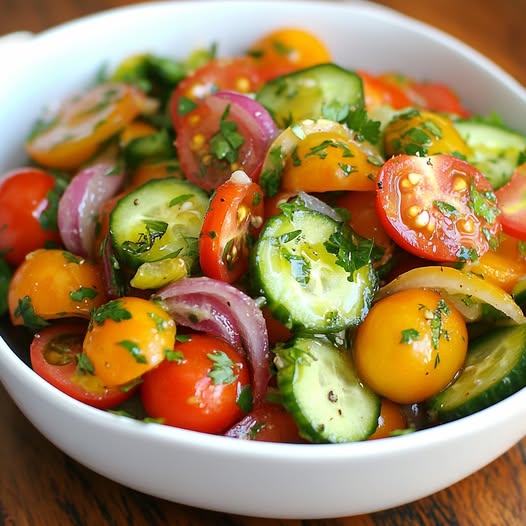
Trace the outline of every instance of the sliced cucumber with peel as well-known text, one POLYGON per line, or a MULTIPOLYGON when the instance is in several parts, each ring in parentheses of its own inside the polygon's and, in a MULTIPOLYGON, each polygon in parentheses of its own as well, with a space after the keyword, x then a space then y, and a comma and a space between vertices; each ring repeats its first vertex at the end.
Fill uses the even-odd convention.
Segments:
POLYGON ((252 255, 252 267, 256 289, 266 298, 268 307, 275 317, 291 329, 311 333, 334 333, 359 324, 367 313, 377 288, 377 276, 370 260, 360 261, 359 239, 348 226, 320 212, 300 207, 289 213, 281 213, 269 219, 260 235, 252 255), (332 239, 343 254, 335 255, 333 248, 332 239), (344 258, 347 265, 340 260, 344 258), (352 267, 356 261, 356 268, 352 267))
POLYGON ((275 349, 275 364, 277 368, 277 380, 284 405, 296 421, 301 435, 308 440, 315 443, 339 443, 366 440, 377 428, 381 405, 381 399, 375 392, 361 383, 357 375, 350 352, 338 349, 329 340, 322 337, 304 337, 298 336, 290 342, 275 349))
POLYGON ((429 400, 428 405, 431 416, 434 420, 441 422, 455 420, 479 411, 503 400, 526 386, 526 324, 498 328, 476 339, 470 344, 464 366, 460 374, 452 384, 429 400))
POLYGON ((455 127, 471 149, 472 153, 467 160, 481 171, 489 181, 493 188, 497 189, 507 183, 516 167, 526 159, 526 136, 502 126, 486 122, 481 122, 471 119, 455 121, 455 127))
POLYGON ((190 269, 198 264, 198 239, 205 214, 209 204, 209 196, 202 189, 187 181, 174 178, 150 180, 126 195, 119 201, 110 215, 110 233, 113 247, 119 259, 131 268, 136 269, 143 263, 178 257, 186 261, 190 269))

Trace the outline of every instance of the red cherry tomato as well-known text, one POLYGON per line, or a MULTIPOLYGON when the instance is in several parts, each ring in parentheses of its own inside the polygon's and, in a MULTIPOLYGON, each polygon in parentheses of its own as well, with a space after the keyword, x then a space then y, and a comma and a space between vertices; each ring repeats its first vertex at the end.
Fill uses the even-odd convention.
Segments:
POLYGON ((359 74, 362 79, 366 106, 369 111, 383 105, 388 105, 395 109, 401 109, 413 105, 411 100, 401 87, 393 83, 385 82, 380 77, 364 71, 360 71, 359 74))
POLYGON ((198 107, 184 117, 177 130, 176 144, 182 169, 187 179, 207 191, 213 190, 228 179, 235 170, 242 169, 254 180, 258 180, 262 164, 269 142, 256 119, 240 105, 222 97, 213 95, 200 103, 198 107))
POLYGON ((413 84, 412 89, 423 101, 424 108, 431 111, 457 115, 464 118, 468 117, 470 113, 467 109, 463 107, 457 94, 448 86, 444 84, 435 82, 418 82, 413 84))
POLYGON ((218 187, 211 201, 210 206, 205 216, 199 241, 200 266, 206 276, 231 283, 238 280, 248 269, 249 250, 263 223, 264 208, 262 191, 258 184, 254 183, 247 177, 237 180, 233 177, 218 187))
POLYGON ((11 265, 19 265, 28 253, 41 248, 61 245, 61 241, 57 225, 57 207, 59 198, 63 190, 55 177, 49 173, 40 169, 27 167, 18 169, 8 173, 0 182, 0 252, 11 265))
POLYGON ((526 162, 515 170, 511 177, 510 181, 496 191, 496 195, 500 206, 502 210, 502 226, 505 233, 519 239, 526 240, 526 162))
POLYGON ((453 156, 441 154, 428 157, 401 155, 393 157, 384 164, 378 176, 377 212, 387 232, 397 244, 412 254, 431 260, 442 261, 472 260, 486 253, 501 231, 500 213, 493 190, 484 176, 473 165, 453 156))
POLYGON ((141 397, 145 410, 150 417, 161 419, 164 424, 187 429, 215 434, 223 433, 244 415, 242 400, 249 387, 249 371, 245 359, 224 340, 210 335, 200 334, 192 334, 187 341, 176 342, 173 352, 157 367, 144 375, 141 387, 141 397))
POLYGON ((281 405, 267 402, 255 409, 225 433, 230 437, 258 441, 285 443, 305 443, 306 441, 300 436, 297 425, 292 416, 281 405))
POLYGON ((89 371, 89 367, 83 367, 80 359, 86 326, 85 324, 69 322, 63 322, 50 326, 35 334, 30 351, 31 364, 35 372, 52 385, 68 395, 82 402, 97 408, 108 409, 116 406, 128 399, 133 394, 133 389, 125 390, 115 387, 106 387, 99 378, 89 371))
POLYGON ((172 95, 169 104, 169 109, 174 127, 178 131, 182 119, 210 94, 223 90, 230 90, 246 94, 255 92, 263 82, 259 68, 254 58, 248 57, 220 58, 211 61, 194 72, 178 84, 172 95))

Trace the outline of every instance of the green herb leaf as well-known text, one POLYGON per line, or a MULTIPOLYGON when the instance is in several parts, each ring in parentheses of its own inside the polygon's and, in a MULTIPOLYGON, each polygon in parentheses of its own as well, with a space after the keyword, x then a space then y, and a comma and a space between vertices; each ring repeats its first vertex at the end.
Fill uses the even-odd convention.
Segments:
POLYGON ((234 364, 225 352, 217 350, 212 351, 214 352, 207 354, 208 358, 214 362, 212 369, 208 375, 216 385, 233 383, 237 377, 234 373, 234 364))
POLYGON ((137 363, 146 364, 147 360, 145 355, 137 344, 137 343, 130 340, 125 340, 118 342, 118 345, 124 347, 135 360, 137 363))

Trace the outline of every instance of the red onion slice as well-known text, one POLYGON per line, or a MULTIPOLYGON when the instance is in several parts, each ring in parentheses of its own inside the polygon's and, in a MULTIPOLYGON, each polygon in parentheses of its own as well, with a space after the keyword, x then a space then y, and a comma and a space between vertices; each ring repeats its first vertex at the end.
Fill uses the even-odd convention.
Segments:
POLYGON ((159 290, 155 295, 163 300, 172 316, 182 325, 191 327, 197 330, 226 335, 227 341, 238 348, 240 342, 248 360, 252 375, 252 381, 255 407, 264 401, 270 374, 270 355, 266 323, 261 311, 253 299, 232 285, 206 277, 190 277, 176 281, 159 290), (189 320, 188 313, 193 313, 189 320))
POLYGON ((238 106, 253 117, 258 124, 261 132, 261 137, 269 143, 275 139, 280 131, 271 115, 265 107, 248 95, 233 91, 224 90, 215 93, 211 96, 224 99, 238 106))
POLYGON ((94 242, 96 223, 101 207, 105 201, 116 194, 122 185, 125 173, 114 163, 108 162, 100 162, 82 170, 75 175, 66 189, 59 202, 58 211, 58 227, 65 247, 74 254, 84 257, 92 257, 94 250, 94 242))

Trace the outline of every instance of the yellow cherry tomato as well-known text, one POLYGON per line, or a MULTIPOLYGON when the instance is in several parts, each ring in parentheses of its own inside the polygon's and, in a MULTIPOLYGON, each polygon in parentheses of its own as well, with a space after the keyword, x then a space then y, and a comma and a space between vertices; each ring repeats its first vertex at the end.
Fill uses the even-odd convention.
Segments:
POLYGON ((299 191, 310 192, 320 192, 350 190, 367 191, 375 191, 375 178, 383 162, 383 158, 375 148, 365 141, 360 142, 354 138, 354 133, 340 123, 325 119, 306 119, 284 130, 273 142, 269 149, 263 164, 260 181, 266 195, 273 196, 280 192, 294 193, 299 191))
POLYGON ((409 289, 384 298, 374 305, 362 324, 358 328, 353 346, 358 374, 363 381, 379 394, 397 403, 406 404, 424 401, 438 392, 448 385, 463 365, 467 350, 468 336, 465 321, 459 312, 435 291, 422 289, 409 289))
POLYGON ((47 126, 33 134, 26 144, 26 148, 31 158, 46 167, 68 170, 77 168, 95 154, 98 149, 105 141, 118 132, 137 117, 144 107, 147 97, 134 86, 118 83, 101 84, 77 97, 65 102, 47 126))
POLYGON ((384 398, 382 400, 380 415, 378 421, 378 426, 375 432, 369 436, 368 440, 372 440, 382 438, 388 438, 397 432, 402 431, 407 428, 407 422, 400 405, 388 399, 384 398))
POLYGON ((8 290, 8 301, 10 317, 14 325, 24 325, 37 329, 45 325, 42 320, 76 317, 89 318, 91 310, 100 306, 108 300, 104 285, 100 268, 91 262, 60 249, 39 249, 27 255, 25 260, 15 271, 8 290))
POLYGON ((410 109, 398 114, 386 126, 384 132, 384 144, 385 154, 389 156, 400 154, 427 156, 441 153, 467 157, 470 153, 470 149, 449 118, 439 114, 424 110, 410 109))
POLYGON ((249 53, 255 59, 262 70, 267 72, 267 79, 319 64, 331 62, 331 54, 323 42, 316 35, 304 29, 291 27, 278 29, 267 34, 250 46, 249 53))
POLYGON ((172 351, 175 343, 176 328, 175 323, 167 312, 158 303, 138 297, 123 297, 110 301, 94 311, 83 344, 83 353, 90 361, 96 374, 106 386, 122 385, 131 382, 163 361, 167 351, 172 351))
POLYGON ((521 249, 523 242, 510 236, 503 235, 499 246, 494 250, 489 251, 475 261, 468 261, 463 265, 462 270, 467 272, 471 272, 498 286, 505 291, 510 293, 521 278, 526 275, 526 256, 521 249))

